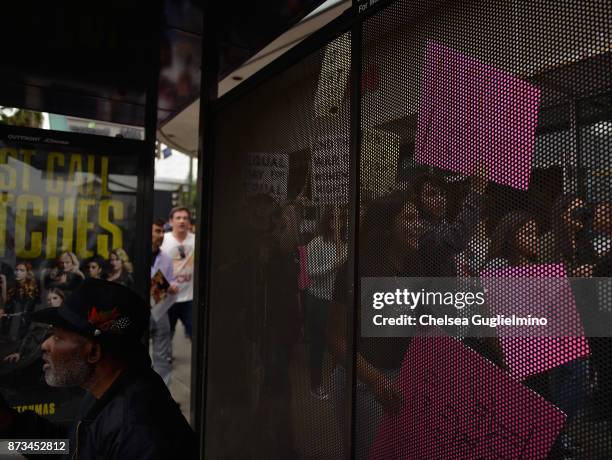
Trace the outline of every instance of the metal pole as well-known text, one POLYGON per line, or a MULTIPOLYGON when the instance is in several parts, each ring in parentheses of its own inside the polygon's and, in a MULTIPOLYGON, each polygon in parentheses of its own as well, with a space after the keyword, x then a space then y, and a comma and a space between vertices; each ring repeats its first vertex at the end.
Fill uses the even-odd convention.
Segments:
POLYGON ((215 113, 210 106, 217 97, 218 89, 218 51, 216 22, 220 19, 215 15, 214 2, 205 2, 203 4, 202 71, 199 129, 197 191, 199 197, 197 213, 196 248, 193 319, 194 323, 192 349, 191 384, 192 392, 190 413, 200 447, 199 458, 205 459, 206 409, 208 374, 208 336, 210 310, 209 306, 211 270, 213 186, 215 155, 215 113))
POLYGON ((188 178, 189 182, 188 183, 188 201, 189 205, 191 205, 193 198, 193 166, 193 161, 194 157, 191 155, 189 155, 189 174, 188 178))
MULTIPOLYGON (((348 261, 349 291, 348 299, 352 299, 346 311, 347 337, 347 368, 347 400, 352 403, 346 408, 350 422, 350 431, 348 435, 350 458, 355 458, 356 421, 355 416, 357 379, 356 375, 357 353, 357 339, 359 332, 359 318, 358 314, 360 285, 358 248, 359 248, 360 184, 361 123, 362 30, 361 21, 355 21, 351 28, 351 57, 350 120, 350 156, 349 179, 349 195, 351 211, 349 215, 349 241, 353 242, 352 251, 349 251, 348 261)), ((358 14, 359 3, 354 1, 353 8, 356 15, 358 14)))
MULTIPOLYGON (((140 211, 139 233, 142 237, 142 244, 136 246, 141 256, 136 258, 136 262, 141 261, 142 267, 136 269, 141 273, 149 273, 152 260, 151 239, 150 227, 153 217, 153 202, 149 198, 153 196, 154 186, 154 161, 156 150, 157 113, 160 60, 161 24, 163 9, 162 1, 158 0, 154 3, 155 21, 151 28, 151 46, 149 50, 150 56, 150 67, 146 91, 145 114, 145 130, 144 147, 141 153, 140 164, 143 178, 138 185, 138 203, 140 211)), ((138 286, 147 300, 149 296, 150 278, 148 275, 142 277, 145 286, 138 286)))

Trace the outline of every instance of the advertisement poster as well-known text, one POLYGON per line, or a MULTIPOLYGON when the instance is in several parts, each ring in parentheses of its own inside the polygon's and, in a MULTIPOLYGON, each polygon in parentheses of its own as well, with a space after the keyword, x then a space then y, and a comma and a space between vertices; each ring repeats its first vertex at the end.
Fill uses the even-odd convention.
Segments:
POLYGON ((139 212, 137 197, 139 179, 139 154, 143 149, 140 141, 27 129, 1 126, 0 131, 0 390, 10 405, 19 411, 32 410, 56 422, 66 422, 71 419, 81 399, 81 390, 69 388, 51 388, 44 382, 40 345, 48 335, 48 326, 32 322, 29 315, 42 308, 61 306, 86 277, 103 278, 134 288, 139 276, 133 265, 137 241, 139 212))

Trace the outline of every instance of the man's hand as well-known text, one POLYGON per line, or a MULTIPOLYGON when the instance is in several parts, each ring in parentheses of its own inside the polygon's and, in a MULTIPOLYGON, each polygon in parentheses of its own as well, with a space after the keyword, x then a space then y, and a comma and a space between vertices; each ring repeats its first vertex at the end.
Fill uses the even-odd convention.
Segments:
POLYGON ((3 360, 5 362, 13 363, 17 363, 20 359, 20 354, 16 352, 17 353, 12 353, 6 356, 3 360))
POLYGON ((177 285, 175 284, 171 284, 168 289, 167 292, 172 295, 177 294, 179 291, 179 289, 177 285))

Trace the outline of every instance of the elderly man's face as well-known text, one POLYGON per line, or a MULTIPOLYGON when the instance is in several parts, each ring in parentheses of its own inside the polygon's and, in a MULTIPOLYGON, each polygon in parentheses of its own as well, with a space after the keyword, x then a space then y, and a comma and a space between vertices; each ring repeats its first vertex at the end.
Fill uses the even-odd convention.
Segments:
POLYGON ((87 339, 73 332, 58 327, 54 327, 49 337, 42 343, 41 347, 45 364, 43 365, 44 377, 47 384, 53 387, 59 387, 82 386, 90 380, 93 375, 95 366, 87 361, 87 355, 91 345, 87 339))

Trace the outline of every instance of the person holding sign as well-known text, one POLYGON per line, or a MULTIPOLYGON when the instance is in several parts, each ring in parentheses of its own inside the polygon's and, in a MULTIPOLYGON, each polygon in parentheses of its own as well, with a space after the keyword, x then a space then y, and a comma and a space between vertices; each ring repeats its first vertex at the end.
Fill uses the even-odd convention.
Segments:
MULTIPOLYGON (((360 232, 360 277, 423 277, 422 260, 427 254, 422 253, 420 242, 424 226, 414 198, 406 192, 400 191, 373 201, 366 210, 360 232)), ((375 437, 376 429, 384 413, 395 414, 403 404, 401 394, 395 384, 406 351, 410 343, 410 338, 364 337, 357 335, 357 361, 356 371, 358 382, 355 414, 358 435, 356 439, 356 458, 367 458, 367 453, 375 437)), ((330 350, 339 364, 334 371, 334 402, 341 433, 347 433, 347 422, 344 418, 346 403, 345 364, 348 359, 346 337, 346 309, 352 308, 348 282, 348 266, 346 262, 338 273, 334 289, 333 300, 330 306, 328 337, 330 350)), ((345 439, 345 449, 349 448, 345 439)))
MULTIPOLYGON (((167 386, 170 384, 172 364, 171 330, 167 310, 161 314, 157 320, 151 316, 150 335, 152 342, 152 354, 153 368, 162 378, 167 386)), ((155 281, 152 279, 157 276, 163 278, 168 285, 165 294, 176 294, 178 289, 174 282, 172 259, 165 253, 161 249, 164 238, 164 226, 165 222, 161 219, 157 219, 152 225, 152 259, 151 274, 152 280, 150 289, 155 290, 155 281)))
POLYGON ((488 184, 484 173, 479 173, 471 178, 471 189, 464 201, 460 213, 453 222, 448 221, 447 196, 446 184, 443 180, 435 176, 428 175, 418 178, 415 184, 417 203, 425 228, 422 243, 431 254, 424 262, 424 269, 427 276, 449 277, 456 276, 455 256, 465 249, 476 231, 481 218, 482 204, 482 197, 488 184))
MULTIPOLYGON (((503 217, 493 232, 490 259, 481 273, 486 276, 487 272, 514 267, 536 267, 536 263, 542 258, 540 242, 538 238, 538 226, 536 220, 526 212, 514 211, 503 217)), ((527 386, 535 390, 562 410, 567 416, 568 423, 572 421, 585 406, 588 387, 588 374, 587 361, 583 358, 577 358, 556 366, 543 374, 529 376, 524 381, 527 386)), ((578 346, 573 344, 576 349, 568 351, 562 348, 562 342, 556 342, 546 348, 539 342, 539 349, 547 350, 547 361, 554 362, 559 359, 556 355, 568 354, 571 358, 573 354, 577 354, 578 346)), ((529 337, 514 337, 506 348, 506 362, 510 348, 526 350, 530 347, 529 337)), ((555 446, 556 450, 570 451, 575 447, 574 442, 568 433, 564 432, 555 446)), ((523 351, 526 356, 535 352, 523 351)), ((558 309, 564 309, 563 304, 558 304, 558 309)), ((564 337, 554 337, 558 341, 564 337)))
POLYGON ((590 214, 583 199, 573 194, 564 194, 557 199, 553 206, 551 221, 551 230, 542 237, 540 243, 542 247, 539 257, 541 263, 553 263, 562 262, 570 276, 581 277, 591 277, 597 258, 595 251, 587 234, 590 214))

